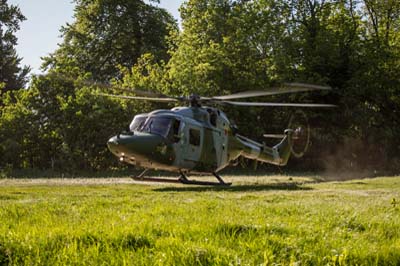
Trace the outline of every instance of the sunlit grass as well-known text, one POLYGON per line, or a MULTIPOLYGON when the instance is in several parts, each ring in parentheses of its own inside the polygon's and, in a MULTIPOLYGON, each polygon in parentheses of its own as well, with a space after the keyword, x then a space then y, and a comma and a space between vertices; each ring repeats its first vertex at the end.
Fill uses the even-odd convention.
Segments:
POLYGON ((265 264, 334 265, 400 265, 400 177, 365 179, 342 182, 314 182, 320 178, 311 176, 227 176, 225 180, 235 182, 228 188, 157 184, 153 185, 133 184, 129 178, 101 179, 0 179, 0 265, 174 265, 261 265, 265 264))

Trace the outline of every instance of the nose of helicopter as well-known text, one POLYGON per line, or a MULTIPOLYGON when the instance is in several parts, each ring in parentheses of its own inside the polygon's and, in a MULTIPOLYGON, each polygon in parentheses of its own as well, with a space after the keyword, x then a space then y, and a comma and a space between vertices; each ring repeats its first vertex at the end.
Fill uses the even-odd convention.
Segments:
POLYGON ((153 134, 145 134, 125 135, 121 134, 113 137, 108 140, 107 145, 110 151, 122 160, 129 158, 130 160, 147 159, 153 159, 153 157, 157 156, 160 151, 168 149, 163 137, 153 134))
POLYGON ((118 155, 120 153, 119 148, 121 147, 119 147, 120 145, 119 138, 116 137, 118 136, 114 136, 110 138, 107 143, 108 148, 113 154, 118 155))

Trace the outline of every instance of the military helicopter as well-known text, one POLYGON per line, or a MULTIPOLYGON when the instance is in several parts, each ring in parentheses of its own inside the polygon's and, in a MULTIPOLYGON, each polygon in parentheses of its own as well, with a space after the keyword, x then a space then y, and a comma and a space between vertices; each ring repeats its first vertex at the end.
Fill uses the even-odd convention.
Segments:
POLYGON ((302 111, 291 117, 288 128, 281 135, 269 134, 263 136, 269 138, 277 138, 281 140, 274 146, 270 147, 239 134, 236 126, 228 118, 224 112, 214 106, 263 106, 274 107, 278 106, 293 107, 318 107, 327 108, 336 106, 330 104, 296 103, 246 102, 232 100, 289 93, 331 89, 330 87, 299 83, 284 83, 279 86, 274 87, 264 91, 247 91, 229 95, 209 97, 204 97, 194 94, 189 96, 173 97, 162 94, 144 91, 134 90, 136 96, 108 94, 100 94, 109 97, 115 97, 130 100, 144 100, 156 102, 177 103, 185 103, 187 107, 175 107, 169 110, 163 109, 136 115, 130 124, 128 131, 124 131, 109 139, 107 143, 109 150, 123 162, 145 168, 141 174, 131 178, 140 181, 177 182, 185 184, 214 185, 229 185, 217 173, 226 167, 236 162, 240 156, 261 162, 282 166, 286 165, 291 154, 297 157, 301 157, 308 147, 310 135, 310 128, 302 111), (152 178, 144 176, 148 169, 163 170, 179 173, 179 179, 163 178, 152 178), (211 174, 216 177, 217 182, 199 181, 187 179, 189 173, 200 174, 211 174))

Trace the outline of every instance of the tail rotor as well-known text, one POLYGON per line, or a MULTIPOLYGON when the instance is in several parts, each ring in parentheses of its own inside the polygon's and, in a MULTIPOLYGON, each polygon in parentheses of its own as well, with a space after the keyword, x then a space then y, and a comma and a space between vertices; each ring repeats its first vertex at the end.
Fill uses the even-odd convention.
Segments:
POLYGON ((288 140, 290 150, 293 156, 297 158, 302 158, 308 149, 310 144, 310 140, 311 130, 306 113, 300 110, 298 110, 291 115, 288 128, 292 133, 288 140))

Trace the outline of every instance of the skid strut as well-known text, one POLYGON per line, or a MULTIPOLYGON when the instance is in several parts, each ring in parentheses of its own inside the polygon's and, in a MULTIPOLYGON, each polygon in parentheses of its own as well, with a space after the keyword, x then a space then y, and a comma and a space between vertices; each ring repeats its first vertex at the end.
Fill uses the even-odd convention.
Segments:
POLYGON ((219 186, 229 186, 233 183, 226 183, 218 174, 214 173, 211 173, 217 178, 218 182, 204 181, 193 180, 189 180, 185 174, 181 172, 179 178, 177 179, 162 178, 144 177, 145 172, 146 173, 147 169, 137 176, 132 176, 131 178, 136 181, 156 182, 169 183, 178 183, 194 185, 198 185, 219 186))

